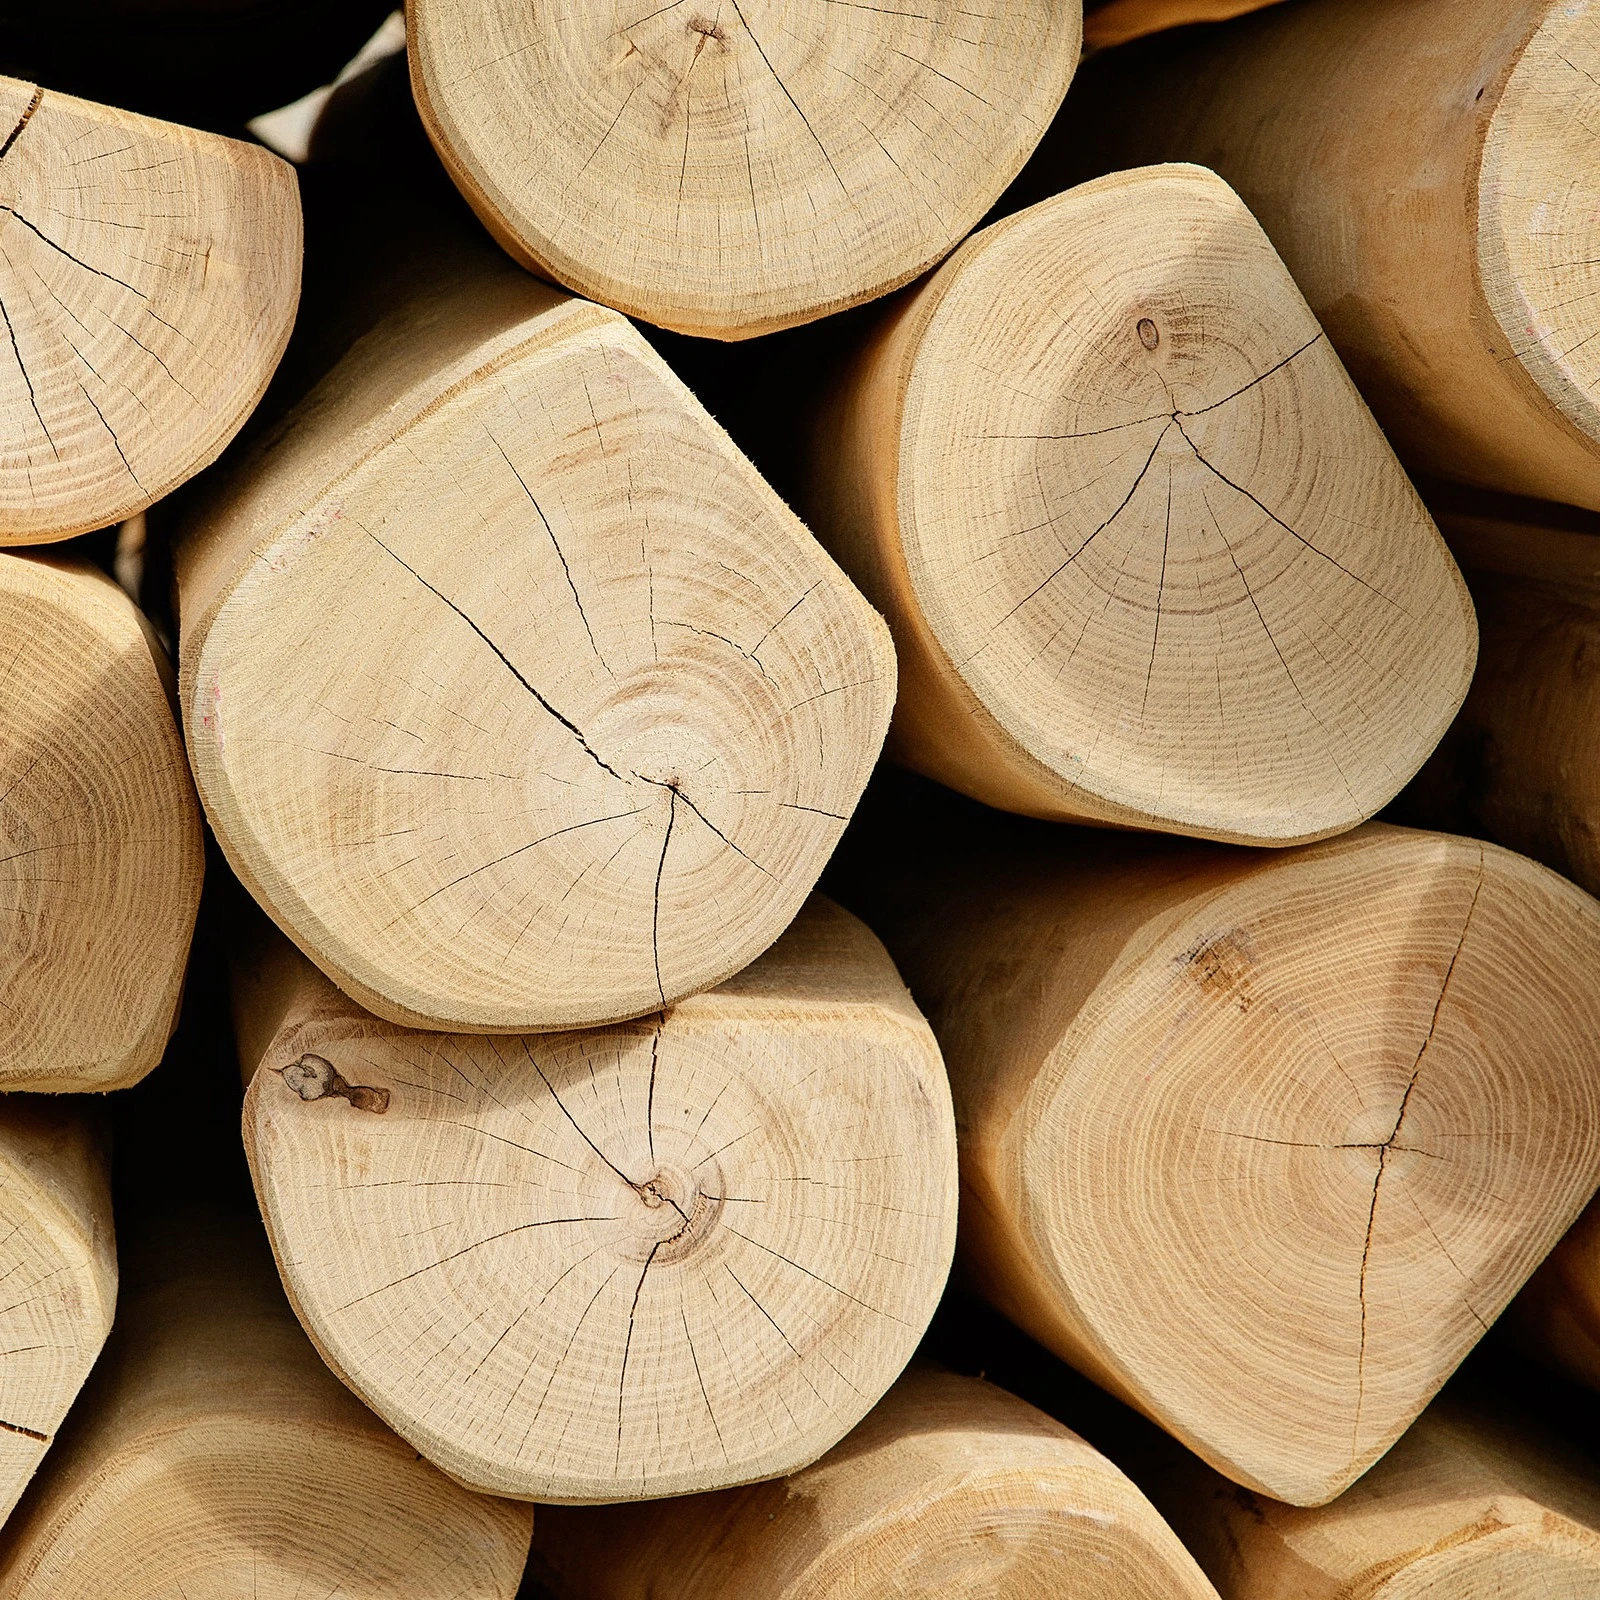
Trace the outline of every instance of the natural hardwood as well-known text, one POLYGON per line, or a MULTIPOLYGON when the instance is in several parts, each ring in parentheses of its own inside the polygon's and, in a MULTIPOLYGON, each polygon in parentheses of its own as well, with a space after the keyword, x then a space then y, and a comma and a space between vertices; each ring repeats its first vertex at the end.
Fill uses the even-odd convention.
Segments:
POLYGON ((881 620, 625 318, 536 283, 470 224, 410 216, 403 191, 389 213, 353 233, 352 306, 322 326, 310 313, 285 367, 327 375, 220 478, 177 551, 183 714, 199 790, 229 862, 281 925, 351 996, 391 1020, 429 1027, 512 1032, 592 1025, 642 1014, 724 980, 767 947, 797 911, 836 844, 880 748, 895 690, 892 646, 881 620))
POLYGON ((1426 472, 1516 493, 1600 509, 1600 342, 1590 337, 1600 277, 1600 21, 1590 8, 1542 0, 1407 0, 1314 0, 1271 8, 1210 31, 1171 35, 1100 55, 1085 69, 1041 159, 1023 183, 1053 190, 1078 174, 1176 158, 1201 162, 1227 178, 1261 221, 1402 458, 1426 472))
POLYGON ((581 293, 656 324, 707 337, 745 338, 831 313, 897 288, 934 264, 984 216, 1049 125, 1076 67, 1082 30, 1080 0, 931 0, 910 9, 810 0, 648 4, 617 0, 576 7, 539 0, 409 0, 407 15, 415 98, 441 155, 484 222, 520 261, 581 293))
POLYGON ((1600 1389, 1600 1204, 1593 1200, 1534 1274, 1507 1313, 1507 1326, 1513 1338, 1537 1359, 1590 1388, 1600 1389))
POLYGON ((1099 0, 1098 4, 1091 0, 1084 11, 1084 45, 1086 53, 1107 48, 1171 28, 1227 20, 1281 2, 1277 0, 1099 0))
POLYGON ((910 1358, 942 1290, 955 1240, 956 1166, 950 1095, 935 1043, 880 944, 847 912, 817 898, 768 953, 728 983, 637 1024, 530 1039, 420 1034, 363 1014, 280 939, 243 963, 235 997, 241 1062, 250 1079, 243 1128, 257 1194, 292 1301, 328 1363, 408 1441, 463 1484, 537 1500, 624 1500, 716 1488, 791 1471, 820 1455, 858 1421, 910 1358))
POLYGON ((1132 1483, 1100 1453, 1048 1416, 990 1384, 919 1365, 899 1381, 855 1431, 817 1463, 783 1480, 698 1498, 617 1508, 541 1510, 534 1562, 556 1572, 582 1600, 875 1600, 889 1595, 939 1600, 1217 1600, 1192 1558, 1132 1483))
POLYGON ((1353 827, 1389 801, 1430 752, 1459 706, 1471 676, 1476 637, 1468 593, 1442 540, 1265 235, 1226 184, 1198 167, 1169 166, 1116 174, 1052 198, 980 232, 879 323, 823 411, 814 442, 807 519, 892 625, 902 672, 890 749, 909 766, 993 805, 1037 816, 1149 827, 1241 842, 1285 845, 1353 827))
POLYGON ((33 556, 0 554, 0 910, 0 1090, 110 1090, 134 1083, 156 1065, 173 1029, 204 871, 200 819, 169 695, 170 673, 147 624, 118 586, 90 567, 33 556))
POLYGON ((450 1482, 385 1428, 330 1375, 290 1315, 257 1232, 219 1219, 206 1224, 168 1214, 129 1270, 115 1333, 63 1436, 8 1525, 0 1560, 2 1600, 273 1600, 336 1595, 342 1600, 513 1600, 532 1532, 530 1508, 473 1495, 450 1482))
POLYGON ((109 525, 139 512, 213 460, 259 401, 289 338, 300 286, 301 218, 292 168, 260 147, 137 116, 14 79, 0 78, 0 456, 0 544, 34 544, 109 525))
POLYGON ((7 1302, 0 1310, 0 1460, 0 1522, 11 1511, 48 1450, 111 1329, 117 1294, 117 1268, 106 1143, 99 1123, 80 1108, 9 1095, 0 1104, 0 1278, 7 1302))
POLYGON ((1032 1336, 1170 1431, 1232 1480, 1293 1504, 1318 1504, 1341 1492, 1393 1443, 1570 1224, 1600 1181, 1600 904, 1542 867, 1489 844, 1373 823, 1339 839, 1283 853, 1054 832, 1019 822, 990 850, 971 820, 923 837, 895 818, 904 846, 881 846, 881 883, 858 894, 930 1019, 948 1061, 962 1142, 962 1256, 978 1288, 1032 1336))

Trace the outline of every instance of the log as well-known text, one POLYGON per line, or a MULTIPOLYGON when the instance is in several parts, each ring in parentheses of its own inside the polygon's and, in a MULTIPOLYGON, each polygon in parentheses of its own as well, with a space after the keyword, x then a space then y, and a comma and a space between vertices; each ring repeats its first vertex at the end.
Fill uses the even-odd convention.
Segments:
POLYGON ((1600 1205, 1593 1200, 1530 1279, 1507 1312, 1506 1322, 1512 1338, 1527 1352, 1547 1366, 1592 1389, 1600 1389, 1600 1205))
POLYGON ((1106 1458, 1053 1419, 995 1386, 920 1365, 901 1378, 861 1425, 821 1460, 784 1480, 678 1502, 621 1507, 541 1510, 534 1566, 550 1568, 581 1600, 802 1600, 919 1596, 927 1600, 1027 1600, 1044 1595, 1102 1600, 1217 1600, 1192 1558, 1131 1482, 1106 1458))
POLYGON ((1595 1491, 1593 1465, 1514 1418, 1472 1401, 1445 1397, 1435 1403, 1376 1467, 1331 1505, 1313 1509, 1294 1508, 1242 1491, 1193 1460, 1167 1463, 1159 1475, 1140 1480, 1210 1576, 1223 1600, 1326 1600, 1359 1595, 1391 1600, 1422 1600, 1428 1596, 1572 1597, 1600 1592, 1600 1494, 1595 1491))
POLYGON ((204 1220, 167 1213, 131 1261, 115 1333, 64 1434, 9 1524, 0 1569, 2 1600, 164 1600, 234 1600, 238 1596, 339 1595, 342 1600, 513 1600, 525 1561, 532 1523, 530 1508, 471 1495, 419 1458, 351 1397, 326 1369, 292 1319, 254 1226, 220 1216, 204 1220))
POLYGON ((1018 171, 1058 108, 1079 58, 1080 0, 934 0, 913 9, 839 4, 691 6, 521 4, 508 0, 414 0, 407 12, 415 99, 444 162, 491 232, 523 263, 586 296, 679 332, 735 340, 812 320, 893 290, 932 266, 975 226, 1018 171))
POLYGON ((955 1242, 956 1166, 949 1092, 934 1041, 879 943, 848 913, 818 898, 768 953, 732 981, 639 1024, 536 1038, 417 1034, 362 1013, 281 938, 243 964, 235 998, 241 1063, 249 1079, 243 1131, 259 1202, 293 1304, 328 1364, 405 1439, 460 1482, 487 1492, 544 1501, 609 1501, 688 1493, 790 1472, 816 1458, 855 1425, 908 1361, 940 1297, 955 1242))
POLYGON ((1082 75, 1065 110, 1010 203, 1022 203, 1078 177, 1152 161, 1192 160, 1217 170, 1258 217, 1402 458, 1418 470, 1494 489, 1600 509, 1600 344, 1589 338, 1600 271, 1600 176, 1591 133, 1600 101, 1600 30, 1588 9, 1539 0, 1487 7, 1470 0, 1316 0, 1271 8, 1207 32, 1173 35, 1098 56, 1082 75))
POLYGON ((145 621, 122 591, 94 568, 40 557, 0 554, 0 637, 9 641, 0 675, 0 972, 0 1089, 59 1092, 117 1089, 136 1082, 157 1065, 175 1022, 203 873, 200 818, 169 695, 170 674, 145 621))
POLYGON ((1445 546, 1268 240, 1234 194, 1211 173, 1175 166, 1111 175, 984 229, 883 319, 819 415, 806 517, 892 626, 903 679, 889 748, 904 763, 991 805, 1035 816, 1152 828, 1278 846, 1341 832, 1377 812, 1419 767, 1457 711, 1471 678, 1476 636, 1469 598, 1445 546))
POLYGON ((1280 2, 1276 0, 1097 0, 1089 0, 1084 15, 1084 47, 1087 54, 1172 28, 1228 20, 1280 2))
POLYGON ((390 214, 354 232, 354 292, 325 325, 310 316, 285 367, 327 374, 246 452, 195 513, 177 555, 184 721, 200 794, 229 863, 289 935, 362 1006, 407 1025, 506 1033, 590 1026, 640 1015, 722 981, 765 949, 799 909, 836 843, 880 748, 895 690, 892 645, 880 620, 681 383, 622 316, 546 288, 514 266, 471 224, 390 214))
POLYGON ((980 848, 975 818, 919 833, 898 813, 878 873, 850 898, 872 918, 933 1025, 949 1066, 962 1145, 962 1257, 978 1289, 1034 1338, 1155 1421, 1235 1482, 1297 1505, 1335 1497, 1393 1443, 1566 1229, 1600 1181, 1600 905, 1544 868, 1491 845, 1372 823, 1338 840, 1273 855, 1171 841, 1065 836, 1025 823, 980 848))
POLYGON ((117 1294, 117 1267, 106 1142, 98 1120, 48 1102, 9 1096, 0 1105, 0 1275, 7 1303, 0 1311, 0 1346, 7 1354, 0 1368, 0 1522, 8 1516, 48 1450, 111 1330, 117 1294))
POLYGON ((14 79, 0 77, 0 321, 0 542, 13 545, 55 540, 124 520, 147 507, 215 459, 260 399, 289 338, 299 290, 301 223, 292 168, 263 149, 99 105, 14 79))

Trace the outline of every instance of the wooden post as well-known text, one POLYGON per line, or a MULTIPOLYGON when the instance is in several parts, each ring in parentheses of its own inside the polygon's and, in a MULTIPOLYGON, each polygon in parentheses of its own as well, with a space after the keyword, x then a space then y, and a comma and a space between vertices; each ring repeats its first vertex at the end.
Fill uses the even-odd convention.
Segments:
POLYGON ((204 869, 199 814, 169 696, 170 674, 145 621, 119 588, 93 568, 36 557, 0 554, 0 638, 6 641, 0 679, 0 975, 0 1089, 57 1091, 117 1089, 134 1083, 156 1066, 174 1025, 204 869))
POLYGON ((1054 1420, 992 1385, 920 1365, 900 1379, 868 1417, 822 1460, 784 1480, 699 1498, 627 1507, 541 1510, 535 1559, 588 1600, 801 1600, 916 1596, 926 1600, 1018 1600, 1043 1595, 1105 1599, 1217 1600, 1192 1558, 1129 1480, 1093 1448, 1054 1420))
POLYGON ((293 170, 264 149, 91 103, 10 78, 0 78, 0 321, 0 542, 13 545, 53 540, 118 522, 150 505, 214 459, 260 399, 290 336, 300 285, 301 221, 293 170))
POLYGON ((0 1310, 0 1346, 7 1354, 0 1368, 0 1520, 8 1515, 44 1457, 111 1330, 117 1294, 117 1268, 106 1145, 98 1121, 50 1102, 10 1096, 0 1102, 0 1276, 6 1299, 0 1310))
POLYGON ((814 900, 770 952, 728 983, 636 1025, 528 1039, 413 1033, 362 1013, 280 938, 241 968, 235 999, 241 1062, 251 1081, 244 1108, 244 1136, 263 1216, 294 1305, 330 1365, 407 1440, 459 1481, 488 1492, 542 1500, 619 1500, 695 1492, 789 1472, 817 1457, 855 1424, 905 1365, 936 1306, 954 1249, 956 1170, 949 1092, 934 1041, 881 946, 858 921, 827 901, 814 900))
POLYGON ((591 1025, 646 1013, 727 978, 766 948, 796 913, 836 844, 880 748, 894 694, 893 650, 882 622, 626 319, 538 284, 454 216, 410 217, 415 198, 398 189, 392 210, 351 233, 351 320, 309 318, 289 363, 332 369, 213 491, 177 554, 184 718, 198 786, 219 841, 241 879, 318 964, 368 1009, 415 1026, 513 1032, 591 1025))
POLYGON ((1175 1435, 1232 1480, 1294 1504, 1317 1504, 1341 1492, 1392 1444, 1577 1215, 1600 1178, 1600 905, 1544 868, 1488 844, 1372 824, 1337 840, 1274 855, 1172 841, 1057 837, 1042 827, 1011 823, 1012 844, 983 849, 974 823, 920 835, 896 815, 877 884, 854 896, 883 935, 932 1023, 948 1062, 962 1139, 962 1255, 977 1285, 1013 1322, 1175 1435))
POLYGON ((1064 114, 1017 192, 1022 201, 1087 174, 1158 160, 1192 160, 1217 170, 1259 218, 1404 461, 1426 472, 1515 493, 1600 509, 1600 342, 1590 338, 1600 274, 1600 180, 1593 133, 1600 106, 1600 27, 1587 7, 1533 0, 1487 7, 1472 0, 1316 0, 1271 8, 1198 37, 1177 34, 1099 56, 1082 74, 1064 114))
POLYGON ((0 1567, 2 1600, 155 1600, 168 1596, 221 1600, 240 1595, 348 1595, 353 1600, 434 1600, 445 1593, 466 1600, 513 1600, 532 1532, 530 1509, 470 1494, 423 1461, 354 1400, 326 1369, 296 1326, 253 1227, 214 1219, 205 1223, 168 1214, 129 1271, 116 1331, 62 1438, 8 1526, 0 1567))
POLYGON ((1425 759, 1462 702, 1477 641, 1469 598, 1449 553, 1266 237, 1225 183, 1192 166, 1119 173, 1046 201, 975 235, 923 287, 902 297, 879 324, 823 412, 814 444, 807 518, 893 627, 902 672, 890 749, 907 764, 992 805, 1040 817, 1130 825, 1258 844, 1290 844, 1350 828, 1383 806, 1425 759))
POLYGON ((934 264, 979 221, 1017 172, 1057 110, 1077 62, 1081 36, 1080 0, 932 0, 913 8, 808 3, 650 6, 413 0, 407 8, 415 98, 441 155, 484 222, 520 261, 578 292, 654 323, 706 337, 744 338, 832 313, 897 288, 934 264))

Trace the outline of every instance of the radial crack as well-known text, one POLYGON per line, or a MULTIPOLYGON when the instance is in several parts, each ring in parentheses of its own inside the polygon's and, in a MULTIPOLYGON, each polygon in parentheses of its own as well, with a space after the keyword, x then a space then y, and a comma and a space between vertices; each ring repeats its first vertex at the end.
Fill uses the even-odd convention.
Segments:
MULTIPOLYGON (((17 123, 0 146, 0 160, 3 160, 22 133, 37 110, 42 100, 44 92, 43 87, 35 87, 33 94, 17 123)), ((1 1422, 0 1426, 9 1426, 1 1422)))

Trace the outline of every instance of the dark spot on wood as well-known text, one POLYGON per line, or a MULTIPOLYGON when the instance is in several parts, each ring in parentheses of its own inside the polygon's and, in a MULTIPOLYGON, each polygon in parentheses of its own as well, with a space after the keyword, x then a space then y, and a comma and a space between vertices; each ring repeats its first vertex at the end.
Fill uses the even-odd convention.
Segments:
POLYGON ((1160 339, 1159 331, 1151 318, 1146 317, 1140 319, 1135 327, 1141 343, 1147 350, 1154 350, 1158 346, 1160 339))
POLYGON ((285 1067, 275 1069, 288 1087, 303 1101, 312 1101, 331 1096, 344 1097, 354 1109, 382 1115, 389 1108, 391 1093, 387 1088, 349 1084, 327 1059, 307 1052, 285 1067))
POLYGON ((1189 950, 1180 958, 1187 973, 1206 992, 1219 998, 1235 1001, 1241 1014, 1248 1012, 1255 1001, 1250 989, 1250 980, 1253 964, 1244 936, 1239 930, 1230 930, 1203 941, 1189 950))
POLYGON ((714 21, 700 16, 690 18, 686 26, 688 30, 720 42, 726 42, 726 31, 714 21))

